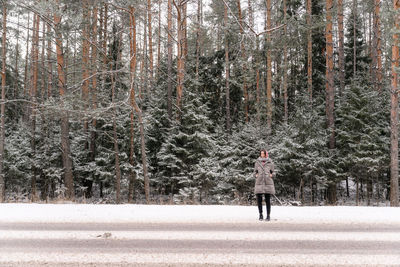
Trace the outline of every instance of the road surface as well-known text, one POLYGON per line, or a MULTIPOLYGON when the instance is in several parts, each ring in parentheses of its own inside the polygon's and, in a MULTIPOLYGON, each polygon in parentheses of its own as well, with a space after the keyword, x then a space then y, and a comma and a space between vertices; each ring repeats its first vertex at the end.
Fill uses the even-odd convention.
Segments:
POLYGON ((0 222, 0 266, 64 266, 186 266, 307 266, 400 266, 400 224, 325 223, 265 222, 254 221, 250 223, 169 223, 50 223, 22 223, 0 222))

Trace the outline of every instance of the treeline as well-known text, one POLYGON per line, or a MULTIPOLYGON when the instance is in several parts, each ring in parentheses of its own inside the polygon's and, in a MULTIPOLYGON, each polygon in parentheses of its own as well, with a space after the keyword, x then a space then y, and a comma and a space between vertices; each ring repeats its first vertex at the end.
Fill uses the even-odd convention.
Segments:
POLYGON ((376 203, 390 201, 391 206, 399 206, 398 159, 398 75, 399 51, 398 36, 400 3, 380 0, 259 0, 255 1, 225 0, 151 0, 13 1, 2 1, 2 47, 0 151, 0 201, 44 201, 65 200, 113 203, 250 203, 253 197, 253 165, 261 149, 267 149, 277 168, 276 187, 278 197, 289 200, 299 200, 306 204, 376 203))

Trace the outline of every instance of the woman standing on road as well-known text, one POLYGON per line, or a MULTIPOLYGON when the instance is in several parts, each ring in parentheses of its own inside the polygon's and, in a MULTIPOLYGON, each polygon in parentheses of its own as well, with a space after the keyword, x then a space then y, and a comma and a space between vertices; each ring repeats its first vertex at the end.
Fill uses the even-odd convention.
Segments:
POLYGON ((263 194, 265 198, 267 210, 267 215, 266 220, 270 222, 270 215, 271 209, 270 198, 272 194, 275 194, 275 190, 273 178, 275 178, 274 165, 271 159, 270 159, 266 150, 261 150, 260 157, 256 160, 254 168, 254 177, 256 178, 255 187, 254 193, 256 194, 259 213, 259 220, 263 220, 263 209, 262 204, 263 194))

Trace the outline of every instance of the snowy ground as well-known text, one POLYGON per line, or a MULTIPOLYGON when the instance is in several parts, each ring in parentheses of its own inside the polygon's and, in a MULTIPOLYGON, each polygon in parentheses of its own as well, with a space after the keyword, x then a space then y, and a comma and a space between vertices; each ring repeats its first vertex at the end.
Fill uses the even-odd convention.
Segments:
MULTIPOLYGON (((128 222, 142 223, 157 222, 181 223, 184 222, 202 222, 207 223, 230 222, 234 223, 245 222, 253 222, 258 216, 258 212, 257 207, 253 206, 189 205, 100 205, 74 204, 0 204, 0 222, 99 222, 115 223, 128 222)), ((382 207, 327 206, 321 207, 306 207, 272 206, 272 217, 286 223, 297 223, 301 222, 320 223, 400 223, 400 208, 382 207)))
POLYGON ((258 212, 255 206, 190 206, 124 205, 43 204, 0 204, 0 266, 183 266, 210 266, 221 265, 254 266, 326 266, 351 265, 366 266, 400 266, 400 208, 379 207, 284 207, 272 206, 272 222, 258 221, 258 212))

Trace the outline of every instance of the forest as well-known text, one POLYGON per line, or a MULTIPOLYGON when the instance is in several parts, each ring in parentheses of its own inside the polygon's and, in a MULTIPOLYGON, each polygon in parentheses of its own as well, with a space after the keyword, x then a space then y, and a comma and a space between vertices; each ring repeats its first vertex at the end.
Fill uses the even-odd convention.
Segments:
POLYGON ((254 163, 262 149, 267 149, 276 169, 275 185, 277 197, 283 201, 312 205, 382 205, 399 206, 398 112, 398 94, 400 1, 396 0, 57 0, 1 0, 1 5, 0 202, 46 202, 69 201, 81 203, 226 204, 248 205, 254 203, 254 163))

